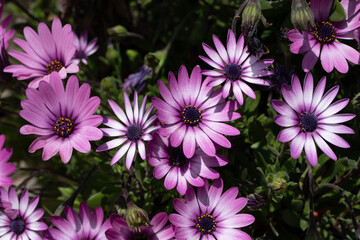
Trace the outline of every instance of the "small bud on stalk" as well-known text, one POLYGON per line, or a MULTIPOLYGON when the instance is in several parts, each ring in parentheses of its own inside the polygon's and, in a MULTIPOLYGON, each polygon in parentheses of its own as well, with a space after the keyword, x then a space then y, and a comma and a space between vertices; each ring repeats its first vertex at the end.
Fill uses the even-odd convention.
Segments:
POLYGON ((291 12, 291 21, 295 28, 299 30, 300 32, 303 31, 309 31, 310 26, 314 28, 315 26, 314 17, 313 13, 305 0, 294 0, 292 1, 291 12))
POLYGON ((261 12, 260 1, 258 0, 250 0, 245 7, 242 13, 242 24, 241 26, 244 33, 244 29, 251 29, 256 28, 256 27, 258 23, 261 18, 261 12))
POLYGON ((281 194, 279 193, 284 193, 286 191, 287 187, 287 183, 285 179, 284 178, 280 178, 278 177, 274 179, 272 183, 272 188, 275 192, 281 194))
POLYGON ((136 231, 139 231, 141 226, 148 226, 150 223, 148 215, 145 210, 142 209, 137 206, 132 202, 131 201, 128 205, 127 211, 126 214, 126 221, 130 227, 136 231))

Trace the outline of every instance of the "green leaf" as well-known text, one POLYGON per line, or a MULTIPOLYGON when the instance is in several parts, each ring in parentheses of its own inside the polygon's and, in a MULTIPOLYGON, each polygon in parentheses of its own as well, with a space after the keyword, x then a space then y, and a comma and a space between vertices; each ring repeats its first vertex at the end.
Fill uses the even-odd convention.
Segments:
POLYGON ((351 160, 353 159, 344 158, 346 159, 341 159, 339 162, 346 167, 350 168, 351 169, 358 169, 357 162, 356 160, 351 160))
POLYGON ((334 0, 334 2, 328 19, 330 20, 328 21, 341 21, 345 19, 346 18, 346 14, 344 9, 338 0, 334 0))
POLYGON ((266 10, 271 9, 273 8, 271 4, 266 0, 260 0, 260 5, 262 10, 266 10))
POLYGON ((106 195, 102 194, 104 193, 98 192, 89 197, 87 201, 88 205, 92 208, 94 208, 101 205, 101 202, 103 198, 106 195))

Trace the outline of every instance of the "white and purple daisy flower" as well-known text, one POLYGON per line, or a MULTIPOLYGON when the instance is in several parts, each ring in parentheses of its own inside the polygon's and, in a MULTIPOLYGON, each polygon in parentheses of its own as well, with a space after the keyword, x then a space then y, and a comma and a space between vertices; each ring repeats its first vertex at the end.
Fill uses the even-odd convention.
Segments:
POLYGON ((63 218, 59 216, 51 216, 50 219, 53 225, 58 228, 48 228, 48 235, 49 235, 47 239, 52 240, 79 240, 77 239, 86 240, 102 240, 106 239, 105 233, 110 227, 111 229, 110 219, 108 219, 103 222, 104 218, 104 213, 102 207, 96 207, 92 213, 86 203, 82 202, 79 208, 79 215, 70 207, 66 206, 64 210, 66 218, 63 218))
POLYGON ((152 139, 151 133, 159 129, 161 126, 153 126, 153 124, 156 119, 156 115, 150 116, 154 108, 151 104, 145 113, 147 96, 145 96, 139 109, 137 91, 134 95, 134 104, 133 108, 126 92, 124 92, 124 98, 126 114, 114 101, 109 99, 108 101, 111 108, 115 114, 122 123, 109 117, 104 117, 103 124, 111 128, 101 128, 105 136, 114 137, 118 137, 99 146, 96 151, 98 152, 112 149, 122 145, 120 149, 116 152, 111 161, 111 165, 117 163, 127 152, 126 161, 126 166, 129 170, 136 156, 136 149, 138 149, 139 155, 145 161, 146 155, 145 145, 143 141, 148 141, 152 139))
POLYGON ((286 102, 276 100, 272 100, 272 105, 276 111, 281 114, 274 117, 274 121, 279 125, 286 128, 281 130, 277 138, 281 142, 287 142, 291 141, 290 147, 291 157, 297 159, 301 153, 303 149, 311 165, 315 166, 317 163, 317 152, 315 143, 329 157, 334 160, 337 160, 337 157, 326 141, 336 146, 343 148, 349 148, 350 146, 346 141, 336 134, 352 134, 355 132, 350 128, 341 124, 354 118, 355 114, 336 114, 340 111, 348 104, 349 99, 342 99, 330 104, 335 98, 339 90, 339 85, 335 86, 324 94, 326 83, 326 77, 323 76, 313 92, 313 77, 309 71, 305 77, 303 89, 297 76, 293 75, 291 87, 287 84, 283 84, 282 89, 282 94, 286 102))
POLYGON ((360 58, 359 52, 353 48, 345 44, 338 41, 340 39, 354 39, 353 31, 360 27, 360 12, 358 11, 351 16, 347 15, 345 20, 338 22, 332 22, 328 19, 331 8, 333 4, 332 0, 325 1, 317 0, 310 0, 310 6, 314 14, 316 27, 308 32, 305 31, 301 33, 293 29, 288 32, 288 39, 293 42, 290 47, 290 52, 297 54, 305 53, 302 63, 302 67, 305 72, 311 71, 320 57, 321 64, 324 70, 329 73, 335 68, 342 73, 347 73, 349 68, 347 60, 355 64, 359 64, 360 58))
POLYGON ((10 175, 14 172, 16 168, 15 164, 11 163, 8 162, 12 154, 12 149, 8 147, 7 148, 3 148, 5 140, 5 136, 4 135, 0 135, 0 186, 8 186, 12 185, 13 181, 9 176, 10 175))
POLYGON ((160 212, 153 217, 150 222, 150 226, 141 226, 139 230, 137 231, 130 229, 128 225, 124 219, 118 215, 114 214, 110 216, 112 228, 108 229, 105 234, 108 240, 131 240, 135 239, 160 240, 166 240, 173 239, 174 235, 175 235, 174 228, 171 224, 165 226, 168 221, 168 215, 164 212, 160 212))
POLYGON ((221 155, 209 156, 204 153, 199 147, 196 147, 194 155, 190 158, 186 158, 181 148, 179 147, 175 148, 171 146, 169 137, 163 137, 155 133, 152 140, 149 142, 147 147, 148 151, 148 161, 150 165, 154 167, 153 174, 155 178, 160 179, 165 177, 164 185, 168 190, 172 189, 176 186, 177 191, 182 195, 186 194, 187 186, 187 182, 194 186, 199 187, 203 186, 204 182, 202 178, 212 179, 216 179, 220 177, 220 174, 211 167, 218 167, 226 165, 228 163, 228 159, 221 155))
POLYGON ((245 240, 251 240, 251 237, 246 233, 238 229, 239 228, 247 226, 253 223, 255 219, 251 214, 237 214, 247 203, 247 198, 237 198, 238 194, 238 187, 232 187, 222 194, 223 188, 223 183, 222 179, 218 179, 213 182, 210 188, 207 180, 205 180, 205 186, 198 188, 197 195, 192 187, 188 189, 185 195, 185 201, 182 199, 174 199, 174 207, 178 214, 170 214, 169 219, 171 223, 175 226, 176 230, 175 236, 177 240, 182 240, 199 239, 203 240, 208 239, 219 239, 236 240, 240 239, 245 240))
POLYGON ((20 200, 14 188, 10 187, 8 191, 1 187, 0 190, 1 202, 5 202, 8 208, 11 208, 13 214, 9 215, 8 216, 7 211, 0 212, 0 238, 3 239, 22 240, 26 239, 37 240, 42 240, 41 233, 49 228, 47 226, 44 222, 39 221, 44 214, 44 210, 40 208, 36 209, 39 201, 39 196, 34 197, 29 203, 29 194, 27 188, 22 192, 20 200))
POLYGON ((89 152, 91 149, 90 141, 98 140, 102 138, 103 134, 101 130, 96 127, 102 123, 102 117, 98 115, 93 115, 100 104, 100 97, 90 97, 90 85, 86 83, 79 87, 79 82, 77 76, 72 76, 68 79, 65 90, 63 83, 58 74, 52 73, 49 78, 49 82, 44 81, 40 82, 38 90, 29 87, 26 91, 27 99, 21 101, 22 110, 20 112, 20 116, 31 123, 21 127, 20 133, 25 135, 32 134, 41 135, 29 146, 29 152, 32 153, 41 148, 43 148, 42 160, 48 160, 59 152, 62 162, 66 163, 70 161, 72 154, 73 148, 80 152, 85 153, 89 152))
POLYGON ((214 68, 213 70, 204 70, 200 73, 212 77, 208 84, 210 86, 217 86, 225 82, 222 92, 224 98, 229 96, 231 89, 239 104, 242 105, 244 101, 242 91, 251 98, 255 99, 256 97, 254 92, 246 83, 246 82, 254 84, 270 86, 269 82, 261 78, 272 75, 272 72, 265 69, 273 63, 272 59, 259 60, 262 54, 258 57, 249 53, 248 52, 248 47, 244 45, 244 37, 242 34, 237 41, 233 32, 229 29, 227 39, 227 47, 226 49, 216 35, 213 35, 213 41, 217 51, 203 42, 203 48, 209 57, 210 58, 199 56, 202 60, 214 68))
POLYGON ((36 88, 38 87, 40 81, 45 81, 49 82, 51 72, 58 72, 61 79, 65 79, 68 73, 75 73, 79 71, 78 64, 70 62, 76 50, 72 42, 73 40, 73 33, 70 24, 66 24, 63 28, 59 17, 53 20, 51 32, 45 23, 41 22, 38 26, 38 35, 34 30, 29 27, 24 27, 24 34, 26 41, 22 39, 17 38, 13 40, 24 52, 13 50, 9 51, 9 55, 10 55, 25 65, 11 65, 6 67, 3 71, 10 73, 19 80, 34 79, 29 83, 29 87, 36 88))
POLYGON ((180 66, 177 82, 175 76, 171 71, 169 74, 169 90, 161 80, 157 81, 160 93, 164 100, 162 100, 156 97, 152 98, 152 102, 157 111, 157 115, 160 122, 165 125, 159 131, 160 135, 165 136, 170 136, 171 147, 178 148, 182 142, 183 153, 188 159, 193 156, 197 145, 209 156, 215 156, 216 150, 214 143, 227 148, 231 147, 230 141, 223 136, 223 134, 232 136, 240 134, 240 130, 221 122, 235 120, 240 118, 240 114, 234 111, 240 106, 234 101, 225 101, 221 93, 221 88, 213 92, 213 87, 208 86, 210 78, 206 78, 204 82, 202 82, 201 68, 197 65, 192 71, 190 79, 186 67, 180 66))
POLYGON ((79 65, 80 61, 87 65, 87 58, 91 55, 95 53, 97 51, 98 47, 96 44, 97 40, 97 38, 92 39, 88 44, 88 33, 85 29, 80 36, 80 38, 74 33, 73 43, 76 48, 76 51, 74 56, 73 57, 72 62, 73 62, 79 65))
MULTIPOLYGON (((6 49, 8 46, 8 40, 9 40, 14 36, 15 32, 15 30, 10 30, 6 31, 6 29, 10 23, 12 17, 13 16, 9 15, 7 17, 0 22, 0 38, 3 39, 4 48, 6 49)), ((3 12, 3 8, 5 1, 5 0, 0 0, 0 20, 2 17, 3 12)))

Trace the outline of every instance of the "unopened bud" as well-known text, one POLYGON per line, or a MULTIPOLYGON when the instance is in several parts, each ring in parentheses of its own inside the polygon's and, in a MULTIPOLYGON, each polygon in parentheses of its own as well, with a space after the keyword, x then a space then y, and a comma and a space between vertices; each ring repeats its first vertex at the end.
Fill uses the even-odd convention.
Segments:
POLYGON ((285 179, 284 178, 280 178, 278 177, 274 179, 272 183, 272 189, 277 193, 284 193, 286 191, 287 187, 287 183, 285 179))
POLYGON ((351 102, 354 108, 354 109, 359 110, 360 110, 360 93, 358 93, 352 100, 351 102))
POLYGON ((257 24, 261 18, 261 12, 260 1, 258 0, 249 0, 242 13, 242 28, 249 29, 256 28, 257 24))
POLYGON ((160 61, 154 54, 148 53, 145 57, 145 65, 151 68, 153 68, 157 67, 160 61))
POLYGON ((259 195, 255 193, 256 194, 250 194, 248 197, 248 204, 247 202, 248 207, 254 210, 256 210, 262 208, 266 203, 264 199, 259 195))
POLYGON ((128 205, 127 211, 126 214, 126 221, 130 227, 131 228, 137 230, 135 231, 140 231, 140 227, 143 226, 148 226, 150 223, 148 215, 146 211, 140 208, 133 203, 131 201, 128 205))
POLYGON ((310 27, 315 27, 314 17, 313 13, 308 5, 305 0, 294 0, 292 1, 291 12, 291 21, 295 28, 299 30, 300 31, 304 31, 302 30, 308 31, 310 27))

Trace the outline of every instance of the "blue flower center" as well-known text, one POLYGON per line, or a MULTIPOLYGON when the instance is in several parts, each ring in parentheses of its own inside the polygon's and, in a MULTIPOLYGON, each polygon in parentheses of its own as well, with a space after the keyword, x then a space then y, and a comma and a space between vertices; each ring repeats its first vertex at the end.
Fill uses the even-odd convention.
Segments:
POLYGON ((202 117, 201 112, 196 106, 189 105, 185 107, 181 113, 181 116, 182 120, 186 125, 190 126, 194 126, 198 125, 202 117))
POLYGON ((313 32, 317 40, 322 43, 330 43, 334 41, 335 39, 335 27, 329 22, 322 21, 321 23, 317 23, 316 26, 315 30, 313 32))
POLYGON ((136 141, 140 139, 142 135, 143 132, 141 128, 138 124, 134 124, 130 125, 127 129, 126 135, 128 139, 132 141, 136 141))
POLYGON ((70 119, 65 117, 61 117, 59 118, 58 118, 54 125, 54 129, 56 134, 57 135, 61 137, 68 137, 71 133, 73 129, 73 121, 70 119))
POLYGON ((63 63, 61 61, 57 60, 53 60, 46 66, 47 70, 48 75, 49 74, 53 72, 54 71, 60 72, 58 71, 60 71, 62 67, 64 67, 63 63))
POLYGON ((170 151, 170 156, 169 161, 170 159, 169 164, 172 166, 181 167, 186 165, 189 161, 185 156, 183 152, 182 148, 172 148, 170 151))
POLYGON ((203 234, 212 234, 216 229, 216 223, 213 216, 206 213, 206 214, 203 215, 197 218, 199 219, 196 222, 196 228, 203 234))
POLYGON ((239 79, 239 78, 241 74, 242 70, 240 66, 236 64, 230 64, 225 67, 225 76, 229 79, 234 81, 235 80, 239 79))
POLYGON ((299 119, 300 123, 299 124, 301 128, 302 131, 308 132, 312 132, 317 128, 317 124, 318 122, 316 117, 314 114, 306 112, 303 112, 305 113, 300 114, 299 119))
POLYGON ((25 229, 25 224, 23 220, 21 219, 15 219, 10 222, 10 227, 13 232, 17 235, 19 235, 23 233, 25 229))

